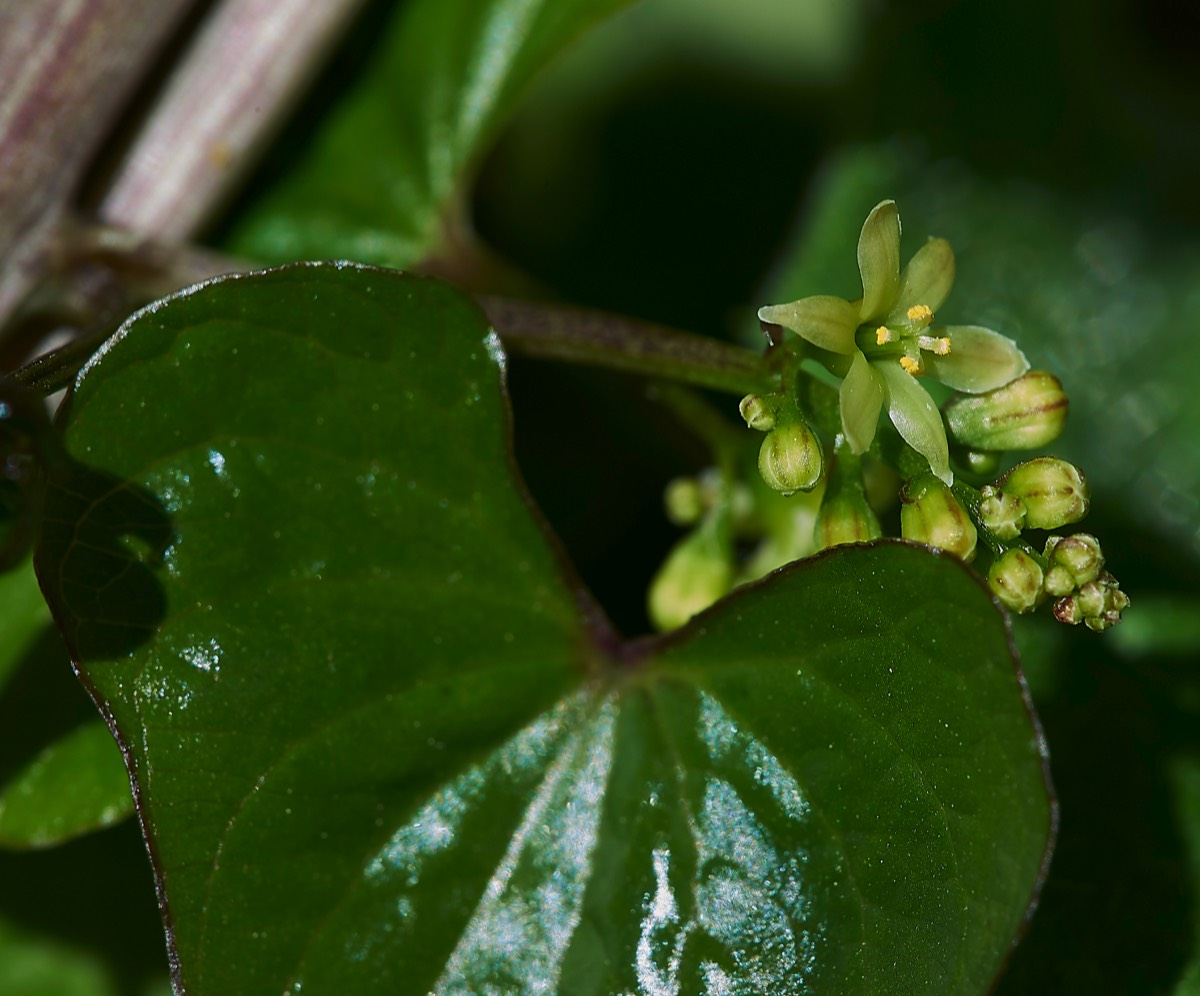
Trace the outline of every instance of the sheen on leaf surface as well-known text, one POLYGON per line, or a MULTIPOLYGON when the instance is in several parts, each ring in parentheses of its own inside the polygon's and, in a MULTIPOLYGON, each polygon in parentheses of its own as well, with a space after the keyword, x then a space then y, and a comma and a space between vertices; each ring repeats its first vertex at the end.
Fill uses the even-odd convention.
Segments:
POLYGON ((684 994, 981 993, 991 986, 1040 882, 1053 820, 1042 745, 999 611, 962 564, 900 543, 838 549, 741 589, 666 638, 622 645, 576 579, 525 493, 512 457, 503 349, 476 306, 443 283, 349 264, 307 264, 204 284, 137 313, 81 372, 63 422, 74 469, 51 486, 37 564, 44 588, 91 692, 122 738, 159 883, 178 990, 188 993, 684 994))

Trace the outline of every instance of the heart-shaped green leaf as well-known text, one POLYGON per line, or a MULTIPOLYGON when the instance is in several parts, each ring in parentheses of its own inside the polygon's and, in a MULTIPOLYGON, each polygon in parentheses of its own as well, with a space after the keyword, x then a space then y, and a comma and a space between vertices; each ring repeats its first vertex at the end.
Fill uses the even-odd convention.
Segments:
POLYGON ((985 991, 1003 960, 1039 880, 1052 820, 1042 752, 999 612, 961 564, 902 544, 839 550, 742 590, 667 640, 626 645, 615 639, 562 563, 513 476, 500 346, 475 307, 442 284, 366 268, 324 264, 217 281, 138 314, 82 373, 68 413, 67 446, 82 466, 50 492, 38 563, 56 614, 79 654, 85 678, 126 741, 159 879, 180 988, 189 993, 357 993, 972 993, 985 991))
POLYGON ((413 0, 398 7, 380 43, 310 145, 293 159, 281 178, 239 219, 230 243, 237 253, 272 262, 340 256, 392 266, 410 266, 444 247, 448 236, 460 237, 465 220, 457 216, 466 172, 477 160, 531 78, 569 42, 597 20, 628 4, 629 0, 413 0))

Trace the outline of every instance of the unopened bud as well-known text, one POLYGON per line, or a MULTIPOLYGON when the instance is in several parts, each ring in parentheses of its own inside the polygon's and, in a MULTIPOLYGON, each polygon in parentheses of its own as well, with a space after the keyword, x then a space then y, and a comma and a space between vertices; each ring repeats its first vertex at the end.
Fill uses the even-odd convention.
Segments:
POLYGON ((699 521, 704 513, 706 505, 701 485, 696 479, 680 477, 669 481, 664 493, 664 503, 668 519, 673 523, 680 526, 691 525, 699 521))
POLYGON ((1105 612, 1098 616, 1089 616, 1084 619, 1085 625, 1094 632, 1103 632, 1121 621, 1119 612, 1105 612))
POLYGON ((1073 575, 1065 566, 1052 564, 1046 573, 1044 583, 1044 588, 1047 594, 1054 597, 1059 597, 1068 595, 1075 591, 1077 585, 1073 575))
POLYGON ((1050 529, 1078 521, 1088 513, 1090 495, 1086 480, 1080 469, 1065 461, 1050 457, 1040 457, 1018 465, 996 483, 1003 492, 1018 497, 1026 509, 1026 527, 1050 529))
POLYGON ((1014 495, 1007 494, 990 485, 981 488, 981 500, 979 508, 979 514, 982 524, 996 537, 1002 539, 1012 539, 1018 536, 1025 525, 1026 513, 1022 501, 1014 495))
POLYGON ((648 610, 651 621, 661 631, 675 629, 722 597, 732 588, 734 569, 731 545, 711 518, 679 541, 672 549, 652 581, 648 593, 648 610))
POLYGON ((763 396, 755 394, 749 394, 742 399, 739 405, 739 411, 749 428, 760 431, 768 432, 774 428, 776 423, 776 415, 775 406, 763 396))
POLYGON ((1031 371, 1002 387, 980 395, 960 395, 952 399, 943 410, 953 438, 963 445, 984 450, 1023 450, 1041 448, 1056 439, 1061 433, 1067 413, 1068 400, 1058 379, 1045 371, 1031 371))
POLYGON ((1076 595, 1076 599, 1078 607, 1085 617, 1096 617, 1102 615, 1106 610, 1107 606, 1106 589, 1095 581, 1091 581, 1082 585, 1076 595))
POLYGON ((860 491, 847 488, 834 497, 827 497, 821 506, 815 526, 814 537, 818 549, 826 549, 838 545, 870 541, 882 535, 881 526, 875 514, 860 491))
POLYGON ((967 473, 981 477, 990 477, 996 474, 1000 467, 1002 458, 1000 452, 957 447, 951 449, 952 459, 967 473))
POLYGON ((1105 571, 1101 576, 1100 580, 1106 584, 1108 595, 1108 603, 1107 608, 1118 613, 1123 612, 1130 604, 1130 599, 1120 588, 1116 578, 1105 571))
POLYGON ((1061 598, 1053 604, 1053 614, 1058 621, 1068 625, 1077 625, 1084 621, 1085 616, 1079 606, 1077 598, 1073 595, 1061 598))
POLYGON ((1060 566, 1070 573, 1077 587, 1090 583, 1099 577, 1104 566, 1104 557, 1098 540, 1090 534, 1080 533, 1065 537, 1048 537, 1044 553, 1054 566, 1060 566))
POLYGON ((989 586, 999 601, 1010 610, 1019 613, 1028 612, 1035 608, 1042 595, 1043 570, 1033 557, 1019 549, 1010 549, 993 562, 987 576, 989 586))
POLYGON ((813 489, 821 480, 823 465, 823 455, 821 445, 810 429, 802 421, 788 425, 777 426, 768 433, 760 449, 758 464, 760 473, 765 483, 774 490, 786 495, 813 489))
POLYGON ((901 519, 901 533, 904 538, 952 553, 968 563, 973 559, 976 551, 977 529, 966 512, 943 483, 931 474, 926 474, 911 481, 902 496, 901 519))

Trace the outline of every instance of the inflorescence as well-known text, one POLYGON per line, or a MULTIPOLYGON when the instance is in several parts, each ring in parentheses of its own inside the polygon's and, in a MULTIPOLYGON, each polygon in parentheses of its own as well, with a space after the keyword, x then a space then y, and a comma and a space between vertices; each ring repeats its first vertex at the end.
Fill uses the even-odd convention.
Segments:
POLYGON ((1080 521, 1091 498, 1083 472, 1064 460, 1040 455, 1000 472, 1009 453, 1040 449, 1060 436, 1069 404, 1061 383, 1050 373, 1034 370, 1014 341, 984 326, 935 324, 954 280, 954 254, 947 240, 932 238, 900 269, 900 218, 893 200, 874 207, 860 232, 857 255, 864 294, 854 301, 823 295, 761 308, 757 314, 772 342, 767 358, 778 375, 778 389, 742 398, 739 413, 750 428, 763 433, 755 474, 727 452, 718 460, 720 468, 670 484, 666 508, 672 521, 692 528, 669 554, 650 588, 651 619, 662 629, 674 628, 739 584, 793 560, 839 544, 868 541, 883 535, 881 520, 899 497, 899 535, 973 562, 982 553, 980 568, 997 600, 1012 612, 1027 613, 1049 602, 1056 619, 1102 631, 1117 623, 1130 601, 1108 571, 1098 539, 1087 533, 1040 535, 1080 521), (940 408, 925 385, 931 380, 950 390, 940 408), (878 431, 884 411, 896 434, 878 431))

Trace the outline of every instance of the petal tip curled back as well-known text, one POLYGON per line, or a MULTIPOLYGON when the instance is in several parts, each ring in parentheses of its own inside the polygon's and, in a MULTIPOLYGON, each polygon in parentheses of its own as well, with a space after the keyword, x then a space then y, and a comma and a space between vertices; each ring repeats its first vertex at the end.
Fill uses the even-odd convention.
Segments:
POLYGON ((814 345, 834 353, 849 354, 855 350, 854 337, 858 322, 857 308, 843 299, 831 296, 814 296, 785 304, 764 306, 757 311, 760 320, 785 327, 814 345))

